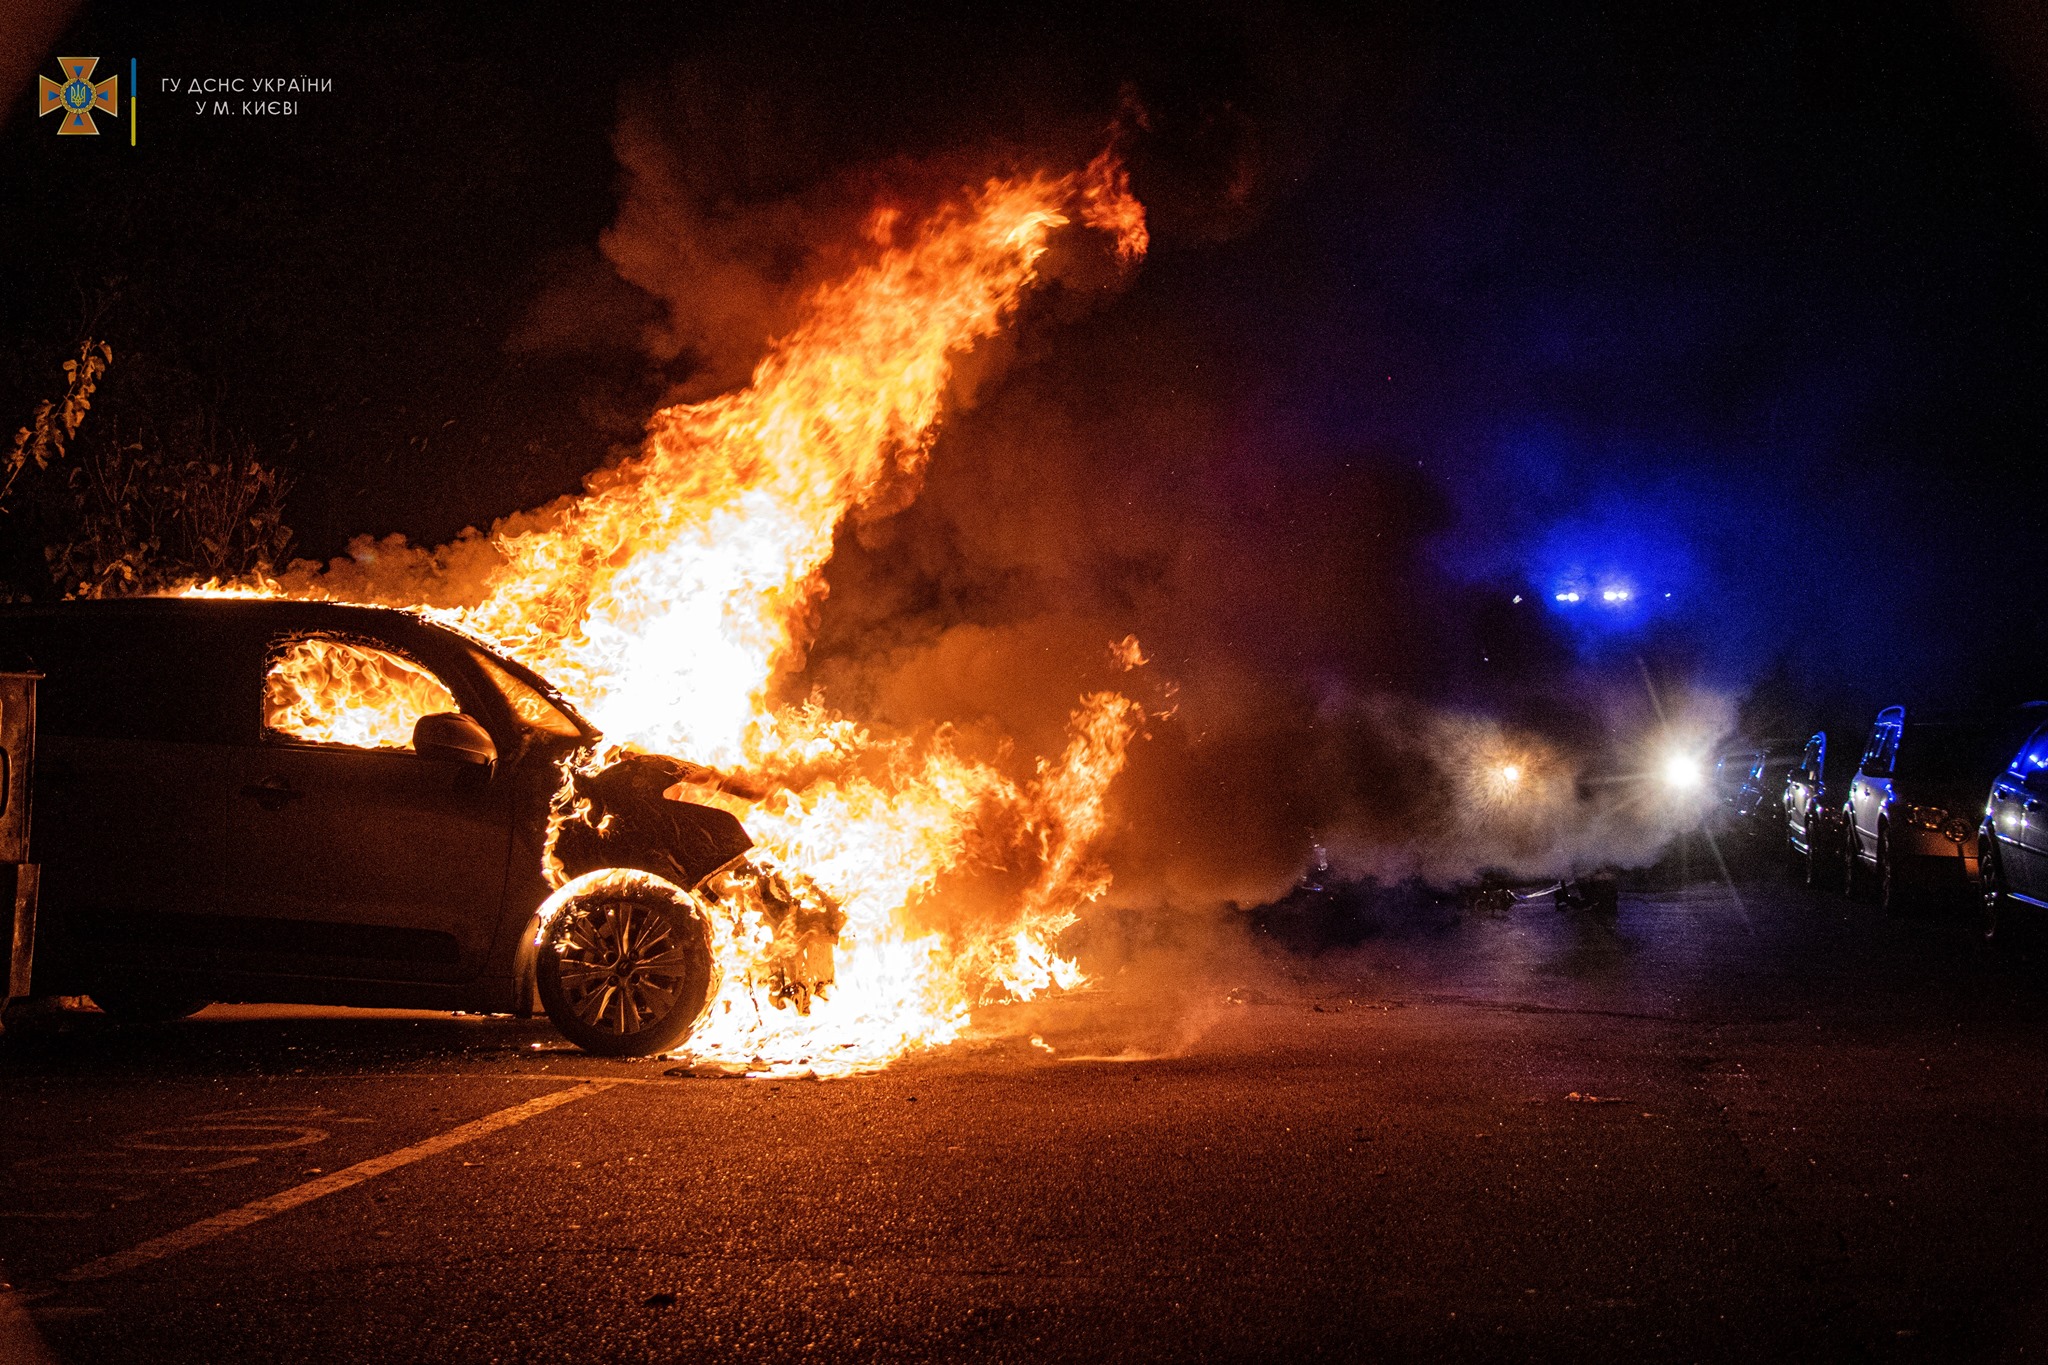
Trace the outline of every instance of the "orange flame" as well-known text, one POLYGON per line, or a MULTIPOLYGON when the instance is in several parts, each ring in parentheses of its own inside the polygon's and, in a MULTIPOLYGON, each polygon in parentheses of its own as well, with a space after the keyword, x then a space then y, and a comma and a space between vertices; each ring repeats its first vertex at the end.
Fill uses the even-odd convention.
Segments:
MULTIPOLYGON (((1143 716, 1134 702, 1110 692, 1083 697, 1066 751, 1022 782, 956 753, 946 732, 923 743, 880 737, 817 700, 776 706, 775 683, 801 665, 835 532, 848 514, 921 481, 955 356, 1000 331, 1033 281, 1052 234, 1072 221, 1113 234, 1118 259, 1132 261, 1147 249, 1146 221, 1122 167, 1106 153, 1077 175, 992 179, 919 220, 882 208, 867 220, 867 263, 810 295, 802 322, 772 345, 744 389, 655 413, 640 453, 589 478, 584 495, 509 521, 495 533, 482 589, 440 615, 493 640, 553 681, 591 716, 612 746, 632 746, 752 775, 765 799, 733 806, 760 845, 763 866, 791 868, 844 912, 834 983, 802 1014, 761 987, 775 947, 758 885, 729 874, 700 893, 717 904, 725 978, 688 1052, 772 1071, 836 1074, 882 1065, 908 1048, 951 1040, 977 1004, 1080 983, 1081 972, 1054 948, 1054 938, 1109 882, 1089 850, 1106 826, 1105 795, 1143 716), (921 929, 919 911, 948 872, 983 863, 1033 869, 1013 905, 966 928, 921 929)), ((423 592, 348 570, 292 586, 292 593, 422 605, 423 592)), ((371 710, 384 705, 367 679, 326 677, 371 710)), ((1144 662, 1134 638, 1113 647, 1125 668, 1144 662)), ((432 566, 445 576, 453 547, 432 566)))
POLYGON ((270 663, 265 682, 264 727, 301 741, 373 748, 407 748, 412 744, 414 723, 423 715, 457 710, 456 702, 439 680, 409 661, 385 652, 316 637, 291 641, 270 663))

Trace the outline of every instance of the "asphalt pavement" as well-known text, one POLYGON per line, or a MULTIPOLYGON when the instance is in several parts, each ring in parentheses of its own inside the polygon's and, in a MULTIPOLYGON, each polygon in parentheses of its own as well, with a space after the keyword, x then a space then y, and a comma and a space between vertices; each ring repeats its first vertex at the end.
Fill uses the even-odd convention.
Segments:
POLYGON ((87 1015, 62 1032, 1 1040, 0 1352, 63 1361, 882 1359, 2020 1359, 2048 1349, 2048 934, 1990 953, 1961 914, 1900 920, 1758 870, 1733 882, 1625 890, 1613 922, 1530 903, 1492 912, 1393 903, 1300 933, 1238 937, 1165 932, 1084 996, 992 1015, 962 1044, 847 1081, 723 1080, 677 1075, 673 1062, 604 1062, 567 1049, 542 1021, 220 1006, 172 1026, 114 1029, 87 1015))

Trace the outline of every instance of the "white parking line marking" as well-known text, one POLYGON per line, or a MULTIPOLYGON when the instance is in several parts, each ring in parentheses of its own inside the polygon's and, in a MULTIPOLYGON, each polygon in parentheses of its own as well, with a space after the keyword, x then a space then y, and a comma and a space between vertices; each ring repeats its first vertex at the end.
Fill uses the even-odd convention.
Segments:
POLYGON ((437 1154, 517 1124, 542 1113, 610 1088, 616 1081, 591 1080, 498 1111, 412 1145, 362 1162, 142 1243, 130 1249, 95 1260, 56 1276, 60 1282, 93 1281, 116 1275, 210 1241, 331 1194, 350 1188, 391 1170, 437 1154))

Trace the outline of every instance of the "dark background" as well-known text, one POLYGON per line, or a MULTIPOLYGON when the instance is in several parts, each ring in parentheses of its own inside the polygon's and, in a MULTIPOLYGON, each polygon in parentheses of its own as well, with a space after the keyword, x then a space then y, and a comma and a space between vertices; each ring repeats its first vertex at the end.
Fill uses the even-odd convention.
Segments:
POLYGON ((2042 693, 2043 191, 2038 27, 2021 6, 1769 4, 1317 10, 1295 6, 944 7, 860 14, 797 6, 447 7, 422 16, 379 7, 85 5, 40 53, 102 53, 103 74, 141 58, 141 138, 56 139, 17 87, 0 138, 0 402, 21 422, 86 327, 115 345, 108 395, 174 373, 290 475, 295 552, 324 560, 362 532, 433 543, 564 492, 632 442, 654 406, 737 383, 780 325, 839 211, 914 181, 1039 162, 1067 170, 1120 127, 1155 249, 1120 293, 1043 290, 948 419, 920 502, 844 535, 808 676, 848 709, 888 724, 986 720, 1045 752, 1104 640, 1136 630, 1183 708, 1130 778, 1137 808, 1182 807, 1171 861, 1297 868, 1310 839, 1383 846, 1427 792, 1402 789, 1402 760, 1444 708, 1563 736, 1599 729, 1644 677, 1789 729, 1900 699, 1983 704, 2042 693), (245 73, 331 77, 292 117, 202 119, 156 80, 245 73), (1557 591, 1623 584, 1627 605, 1558 604, 1557 591))

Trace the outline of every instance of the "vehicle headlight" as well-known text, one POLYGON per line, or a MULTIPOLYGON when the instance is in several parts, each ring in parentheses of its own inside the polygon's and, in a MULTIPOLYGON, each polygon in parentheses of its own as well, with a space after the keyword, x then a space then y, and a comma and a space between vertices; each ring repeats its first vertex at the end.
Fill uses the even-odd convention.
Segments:
POLYGON ((1675 791, 1686 792, 1698 789, 1704 783, 1704 773, 1701 763, 1691 755, 1680 751, 1675 751, 1667 755, 1662 765, 1661 774, 1666 785, 1675 791))

